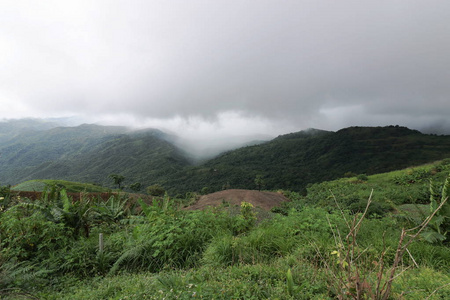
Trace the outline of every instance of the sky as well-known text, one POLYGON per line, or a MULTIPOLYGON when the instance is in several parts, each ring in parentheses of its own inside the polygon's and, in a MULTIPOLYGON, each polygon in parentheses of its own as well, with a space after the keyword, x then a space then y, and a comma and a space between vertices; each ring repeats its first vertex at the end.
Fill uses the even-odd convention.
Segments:
POLYGON ((163 1, 111 0, 37 1, 1 0, 0 8, 0 119, 31 117, 48 118, 70 117, 78 122, 160 128, 193 139, 223 136, 277 135, 312 128, 335 130, 350 126, 373 126, 400 125, 422 130, 450 133, 450 1, 382 0, 372 1, 298 0, 294 1, 276 0, 167 0, 163 1))

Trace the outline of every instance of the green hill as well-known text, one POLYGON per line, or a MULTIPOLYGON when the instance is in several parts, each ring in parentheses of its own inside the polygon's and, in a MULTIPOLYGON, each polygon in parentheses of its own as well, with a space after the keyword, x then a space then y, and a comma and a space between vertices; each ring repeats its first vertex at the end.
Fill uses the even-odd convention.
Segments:
POLYGON ((303 191, 308 184, 342 177, 346 173, 363 174, 373 174, 400 169, 442 159, 450 156, 450 136, 427 135, 404 127, 394 126, 387 127, 352 127, 333 132, 314 130, 304 131, 280 136, 269 142, 228 152, 199 166, 190 168, 174 174, 167 182, 166 186, 180 189, 186 191, 199 190, 203 187, 208 187, 210 191, 216 191, 225 187, 255 189, 255 176, 262 175, 266 189, 287 189, 299 191, 303 191))
POLYGON ((0 183, 13 185, 23 181, 35 179, 61 179, 74 181, 89 182, 106 185, 111 183, 108 174, 119 173, 126 177, 126 185, 138 181, 149 185, 157 182, 161 176, 165 176, 188 165, 188 159, 184 157, 181 151, 168 141, 171 137, 158 130, 147 130, 130 132, 126 127, 116 127, 92 125, 84 125, 73 127, 60 127, 39 131, 26 131, 0 146, 0 183))
POLYGON ((144 187, 154 184, 160 184, 173 194, 198 191, 207 186, 210 192, 230 188, 256 189, 255 178, 261 176, 264 189, 286 189, 304 192, 308 184, 339 178, 346 174, 375 174, 422 164, 450 157, 450 136, 427 135, 401 126, 375 127, 350 127, 335 132, 312 129, 279 136, 271 141, 226 152, 217 157, 195 166, 187 153, 175 145, 176 137, 154 129, 131 131, 127 128, 84 124, 76 127, 56 127, 52 124, 1 122, 0 128, 4 140, 0 145, 0 184, 13 184, 34 179, 49 179, 88 182, 113 187, 109 174, 119 174, 125 176, 125 186, 139 181, 144 187))
MULTIPOLYGON (((412 205, 415 210, 423 205, 428 206, 430 202, 430 184, 442 184, 450 174, 450 158, 440 161, 415 167, 367 176, 362 175, 346 178, 340 178, 335 180, 312 184, 308 186, 306 195, 302 197, 302 203, 309 205, 316 205, 324 207, 335 207, 337 201, 342 208, 348 209, 353 212, 362 212, 364 209, 371 194, 373 203, 371 207, 371 213, 383 214, 389 211, 396 211, 405 208, 409 209, 412 205)), ((427 207, 427 214, 429 210, 427 207)))

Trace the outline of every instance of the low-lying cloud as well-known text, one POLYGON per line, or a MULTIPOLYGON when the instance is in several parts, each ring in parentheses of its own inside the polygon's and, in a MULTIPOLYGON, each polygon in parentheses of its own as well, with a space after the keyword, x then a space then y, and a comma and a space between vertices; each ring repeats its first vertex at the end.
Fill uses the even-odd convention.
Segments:
POLYGON ((182 131, 185 136, 205 136, 221 133, 240 135, 261 133, 274 135, 313 127, 334 130, 351 125, 403 125, 415 128, 438 128, 449 133, 450 59, 450 21, 448 14, 450 1, 365 2, 357 1, 198 1, 3 1, 0 10, 0 62, 2 69, 0 76, 0 118, 77 116, 91 122, 140 126, 155 126, 182 131))

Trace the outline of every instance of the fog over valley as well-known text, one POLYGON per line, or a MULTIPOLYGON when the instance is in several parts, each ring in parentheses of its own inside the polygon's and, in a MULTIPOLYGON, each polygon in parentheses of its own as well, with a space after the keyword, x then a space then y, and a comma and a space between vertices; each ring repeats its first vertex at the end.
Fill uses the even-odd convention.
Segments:
POLYGON ((0 5, 0 66, 0 119, 35 118, 52 119, 73 126, 85 123, 127 126, 138 129, 157 128, 192 142, 189 147, 200 152, 226 144, 271 138, 281 134, 312 128, 335 131, 348 126, 373 126, 400 125, 431 133, 450 134, 449 105, 450 85, 450 25, 448 1, 380 1, 372 2, 350 1, 221 1, 86 1, 20 1, 4 0, 0 5))

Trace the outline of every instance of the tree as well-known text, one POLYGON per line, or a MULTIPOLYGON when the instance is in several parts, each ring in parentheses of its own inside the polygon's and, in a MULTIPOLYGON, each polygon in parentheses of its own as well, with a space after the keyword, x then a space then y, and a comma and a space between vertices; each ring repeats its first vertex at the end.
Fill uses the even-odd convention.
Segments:
POLYGON ((254 181, 258 188, 258 191, 261 191, 261 189, 265 184, 264 179, 263 181, 262 175, 257 175, 255 179, 255 181, 254 181))
POLYGON ((164 196, 165 192, 166 192, 164 188, 160 185, 159 184, 155 184, 148 187, 147 188, 147 193, 152 196, 164 196))
POLYGON ((137 192, 141 190, 142 186, 140 182, 136 182, 136 183, 130 185, 129 187, 132 191, 137 192))
POLYGON ((205 186, 205 188, 204 186, 201 190, 201 194, 204 195, 205 195, 209 193, 209 188, 205 186))
POLYGON ((117 174, 110 174, 109 177, 110 178, 114 181, 114 184, 118 186, 119 189, 123 189, 123 187, 121 187, 121 183, 125 180, 125 177, 121 175, 117 174))

